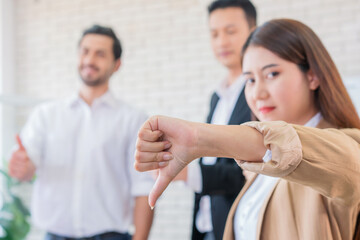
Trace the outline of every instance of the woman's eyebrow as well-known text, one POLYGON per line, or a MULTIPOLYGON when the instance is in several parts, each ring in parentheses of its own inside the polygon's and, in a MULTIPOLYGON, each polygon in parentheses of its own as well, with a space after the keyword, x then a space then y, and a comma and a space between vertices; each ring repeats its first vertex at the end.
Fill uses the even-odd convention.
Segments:
POLYGON ((277 64, 267 64, 269 65, 265 65, 264 68, 263 66, 261 70, 264 71, 265 69, 277 66, 280 66, 277 64))
MULTIPOLYGON (((279 66, 278 64, 267 64, 269 65, 265 65, 265 66, 261 68, 261 71, 263 71, 268 68, 279 66)), ((242 75, 246 75, 251 74, 251 71, 246 71, 248 72, 243 72, 242 75)))

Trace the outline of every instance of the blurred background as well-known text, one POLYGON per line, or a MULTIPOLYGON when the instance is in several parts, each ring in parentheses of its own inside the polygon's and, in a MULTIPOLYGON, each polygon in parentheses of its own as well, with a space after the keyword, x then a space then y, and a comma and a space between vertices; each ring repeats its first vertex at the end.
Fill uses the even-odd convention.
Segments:
MULTIPOLYGON (((163 114, 195 121, 205 121, 210 95, 225 75, 225 69, 215 60, 210 45, 210 38, 207 21, 207 7, 211 0, 24 0, 0 0, 0 156, 5 160, 14 142, 14 135, 20 130, 34 106, 40 102, 67 96, 76 91, 80 81, 77 72, 77 46, 83 30, 95 23, 112 27, 120 38, 124 51, 121 70, 111 79, 114 94, 125 101, 136 106, 149 114, 163 114)), ((274 18, 291 18, 299 20, 310 26, 320 37, 330 53, 338 68, 359 112, 360 104, 360 0, 252 0, 258 11, 258 24, 274 18)), ((181 183, 175 183, 165 193, 157 205, 156 214, 150 238, 152 240, 181 240, 190 238, 193 197, 193 193, 181 183)), ((31 185, 26 183, 18 192, 29 205, 31 185)), ((42 239, 44 232, 33 227, 27 239, 42 239)))

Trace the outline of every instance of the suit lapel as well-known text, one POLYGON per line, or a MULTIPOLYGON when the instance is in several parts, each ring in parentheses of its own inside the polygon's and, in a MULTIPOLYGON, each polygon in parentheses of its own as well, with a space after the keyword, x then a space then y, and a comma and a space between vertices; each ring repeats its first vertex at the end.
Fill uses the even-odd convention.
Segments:
MULTIPOLYGON (((207 121, 205 122, 210 123, 211 123, 212 118, 217 104, 219 100, 219 96, 218 96, 215 91, 212 95, 210 103, 210 111, 207 117, 207 121)), ((201 157, 199 161, 200 164, 202 164, 202 162, 203 158, 201 157)))
POLYGON ((219 96, 214 92, 211 98, 210 107, 210 111, 207 118, 207 123, 211 123, 212 118, 217 104, 219 100, 219 96))
MULTIPOLYGON (((228 125, 237 125, 247 121, 251 121, 251 112, 247 104, 245 97, 245 93, 244 88, 243 88, 238 98, 234 108, 230 117, 228 125)), ((212 118, 216 107, 219 100, 219 96, 215 93, 212 94, 210 105, 210 111, 207 118, 207 123, 211 123, 212 118)))
POLYGON ((246 101, 245 97, 245 93, 244 89, 246 88, 243 88, 239 96, 232 113, 231 117, 230 117, 228 125, 237 125, 247 121, 250 121, 251 119, 251 113, 246 101))
MULTIPOLYGON (((237 208, 240 201, 240 200, 253 183, 258 175, 259 174, 254 174, 248 178, 250 179, 248 180, 235 200, 228 215, 228 216, 224 233, 223 240, 235 240, 233 224, 234 226, 234 219, 237 208)), ((256 239, 260 239, 260 235, 262 226, 262 222, 264 218, 264 215, 270 199, 281 179, 278 179, 278 180, 271 190, 259 212, 259 221, 257 227, 257 234, 256 239)), ((322 119, 317 126, 317 128, 333 128, 334 126, 326 121, 327 120, 322 119)))
POLYGON ((239 194, 235 200, 229 212, 226 223, 223 238, 223 240, 234 240, 235 238, 233 226, 234 224, 234 219, 237 207, 240 201, 240 200, 255 180, 258 175, 259 174, 252 174, 246 182, 239 194))
POLYGON ((272 188, 272 189, 268 195, 265 199, 264 203, 260 209, 259 215, 258 218, 259 220, 257 225, 256 234, 256 240, 259 240, 260 238, 261 231, 262 225, 264 219, 264 215, 268 205, 271 197, 273 194, 275 189, 279 183, 281 179, 282 178, 279 178, 276 183, 272 188))
MULTIPOLYGON (((272 189, 269 194, 266 198, 263 205, 262 206, 259 213, 259 218, 258 216, 259 221, 257 226, 256 237, 257 240, 260 239, 261 230, 265 212, 268 205, 271 197, 273 194, 275 189, 279 183, 281 179, 282 178, 279 178, 276 183, 272 188, 272 189)), ((322 118, 316 127, 317 128, 330 128, 335 127, 326 121, 323 119, 322 118)), ((238 206, 238 203, 237 204, 238 206)))

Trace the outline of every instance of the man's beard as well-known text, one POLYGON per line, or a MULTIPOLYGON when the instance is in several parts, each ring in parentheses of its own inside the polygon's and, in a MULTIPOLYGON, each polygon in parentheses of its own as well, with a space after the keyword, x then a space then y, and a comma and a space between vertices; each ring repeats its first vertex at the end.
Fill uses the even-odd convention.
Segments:
POLYGON ((85 85, 90 87, 94 87, 102 85, 107 81, 102 78, 99 78, 95 80, 93 80, 87 79, 83 77, 80 74, 80 77, 85 85))
MULTIPOLYGON (((80 77, 85 85, 88 86, 92 87, 99 86, 105 83, 106 82, 106 78, 101 76, 94 80, 91 79, 91 77, 83 77, 81 74, 81 69, 80 69, 79 73, 80 77)), ((100 71, 99 70, 96 66, 91 65, 88 67, 90 67, 96 70, 96 71, 100 71)), ((82 68, 84 67, 80 67, 82 68)))

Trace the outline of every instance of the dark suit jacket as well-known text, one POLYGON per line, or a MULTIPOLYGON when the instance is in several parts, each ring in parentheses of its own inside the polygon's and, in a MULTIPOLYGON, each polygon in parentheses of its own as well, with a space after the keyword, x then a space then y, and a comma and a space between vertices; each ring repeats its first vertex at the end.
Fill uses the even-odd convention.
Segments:
MULTIPOLYGON (((202 174, 203 186, 203 190, 201 194, 195 194, 195 199, 193 219, 193 225, 192 240, 201 240, 204 238, 204 234, 200 233, 196 228, 195 221, 197 213, 199 209, 199 204, 200 200, 203 195, 210 195, 211 201, 211 210, 214 236, 216 240, 221 240, 222 238, 228 213, 236 197, 245 183, 245 179, 242 174, 242 170, 233 159, 225 158, 218 158, 214 165, 206 165, 202 164, 202 159, 200 159, 200 165, 202 174)), ((243 89, 234 108, 230 119, 228 125, 237 125, 251 120, 251 111, 246 103, 244 91, 243 89)), ((216 106, 219 99, 218 95, 215 93, 211 97, 210 112, 207 119, 207 123, 210 123, 216 106)))

